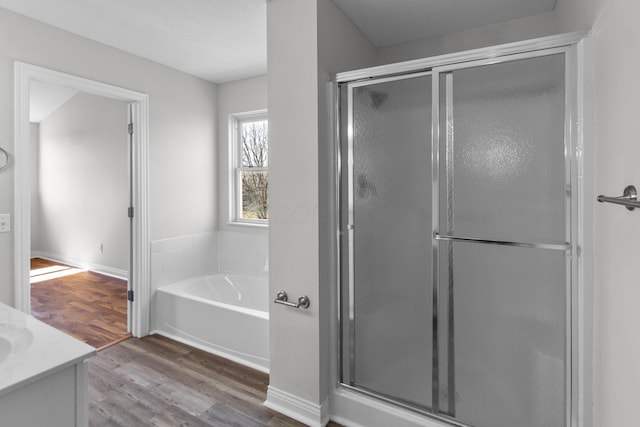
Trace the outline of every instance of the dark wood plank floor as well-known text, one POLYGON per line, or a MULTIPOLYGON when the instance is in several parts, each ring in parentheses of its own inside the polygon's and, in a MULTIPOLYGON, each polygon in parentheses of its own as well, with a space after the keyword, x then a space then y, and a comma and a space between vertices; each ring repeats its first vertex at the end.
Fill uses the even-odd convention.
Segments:
POLYGON ((33 258, 31 262, 32 277, 31 294, 32 316, 70 335, 99 349, 105 348, 129 337, 127 330, 127 285, 126 281, 87 271, 72 274, 56 278, 47 275, 48 269, 61 274, 75 272, 71 267, 39 258, 33 258))
MULTIPOLYGON (((295 427, 304 425, 268 409, 262 404, 266 398, 268 375, 205 352, 157 335, 153 335, 140 339, 129 339, 103 351, 89 361, 90 426, 96 427, 109 426, 177 426, 295 427)), ((333 427, 340 427, 334 423, 328 423, 333 427)))

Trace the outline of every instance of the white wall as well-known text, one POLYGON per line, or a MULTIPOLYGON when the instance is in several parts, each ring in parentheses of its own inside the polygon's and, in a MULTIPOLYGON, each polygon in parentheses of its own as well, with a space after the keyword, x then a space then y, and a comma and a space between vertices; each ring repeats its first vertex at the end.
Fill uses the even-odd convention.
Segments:
POLYGON ((318 244, 318 220, 317 215, 318 177, 317 20, 316 1, 273 0, 267 4, 268 93, 270 157, 269 196, 270 217, 269 221, 270 297, 282 288, 293 298, 307 294, 312 301, 309 310, 293 310, 283 306, 270 306, 270 387, 290 393, 300 398, 317 404, 321 402, 319 386, 319 367, 318 244))
POLYGON ((30 150, 32 154, 30 166, 30 202, 31 210, 30 214, 31 248, 32 252, 40 250, 39 246, 40 238, 40 191, 39 178, 40 158, 39 151, 40 125, 37 123, 30 123, 30 141, 31 143, 30 150))
POLYGON ((128 109, 127 102, 81 93, 76 95, 40 123, 40 145, 39 200, 32 213, 39 207, 40 239, 34 246, 44 255, 81 265, 91 265, 98 270, 116 270, 125 275, 128 270, 129 257, 129 220, 126 213, 129 202, 128 156, 128 109))
MULTIPOLYGON (((150 191, 149 198, 150 220, 150 239, 155 240, 215 230, 217 212, 215 203, 216 175, 215 151, 216 85, 155 63, 77 36, 16 14, 0 9, 0 94, 13 94, 13 67, 16 60, 41 66, 149 94, 150 98, 150 191)), ((0 301, 11 304, 13 300, 13 233, 0 233, 0 301)), ((0 145, 13 155, 14 115, 13 96, 3 96, 0 102, 0 145)), ((14 171, 12 165, 0 172, 0 212, 13 213, 13 183, 14 171)))
POLYGON ((293 298, 303 295, 309 295, 312 304, 307 311, 272 305, 270 311, 270 389, 284 392, 315 405, 323 405, 328 395, 329 373, 328 322, 331 311, 328 301, 331 282, 321 282, 321 271, 328 256, 319 252, 326 250, 327 243, 319 234, 326 232, 327 205, 319 206, 327 201, 327 170, 318 171, 327 166, 330 131, 326 84, 334 72, 372 65, 375 61, 375 50, 331 0, 272 0, 267 4, 268 52, 268 103, 270 127, 270 223, 269 228, 270 296, 282 288, 293 298))
POLYGON ((474 49, 568 32, 586 30, 590 27, 589 11, 592 7, 593 0, 558 0, 555 10, 540 14, 455 33, 378 49, 378 64, 384 64, 413 59, 424 58, 449 53, 474 49))
POLYGON ((229 115, 239 113, 267 109, 267 75, 251 78, 218 85, 217 108, 217 113, 218 128, 217 133, 218 157, 217 161, 218 169, 218 190, 216 199, 218 203, 218 229, 246 233, 254 233, 266 235, 269 231, 265 228, 247 226, 229 225, 230 194, 229 189, 230 172, 229 167, 230 163, 229 156, 229 115))
MULTIPOLYGON (((594 425, 603 427, 610 426, 637 425, 640 418, 640 347, 636 326, 640 324, 640 311, 637 306, 640 296, 640 284, 636 267, 640 253, 640 217, 637 211, 631 212, 619 206, 598 204, 594 203, 594 288, 594 425)), ((590 8, 595 56, 594 144, 595 175, 593 201, 596 194, 619 195, 627 184, 640 185, 640 145, 637 140, 640 130, 638 100, 640 96, 637 71, 640 67, 640 27, 637 22, 640 15, 640 2, 633 0, 597 0, 590 8)), ((577 13, 586 6, 574 3, 568 14, 577 13)))

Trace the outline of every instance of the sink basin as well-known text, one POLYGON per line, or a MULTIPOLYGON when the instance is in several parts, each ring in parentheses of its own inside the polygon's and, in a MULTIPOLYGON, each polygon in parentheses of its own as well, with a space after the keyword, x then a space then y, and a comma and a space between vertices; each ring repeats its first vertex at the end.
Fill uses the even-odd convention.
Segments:
POLYGON ((21 353, 28 349, 33 341, 33 336, 32 332, 24 328, 20 328, 9 324, 0 324, 0 363, 12 355, 21 353))

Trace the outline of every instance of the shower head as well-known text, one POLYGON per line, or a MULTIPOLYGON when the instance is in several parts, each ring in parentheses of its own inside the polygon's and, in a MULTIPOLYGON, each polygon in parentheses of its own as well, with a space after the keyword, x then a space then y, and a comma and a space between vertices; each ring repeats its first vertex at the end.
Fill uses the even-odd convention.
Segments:
POLYGON ((386 100, 388 96, 388 94, 383 92, 371 91, 370 90, 369 95, 371 99, 371 107, 374 109, 378 109, 383 105, 386 100))

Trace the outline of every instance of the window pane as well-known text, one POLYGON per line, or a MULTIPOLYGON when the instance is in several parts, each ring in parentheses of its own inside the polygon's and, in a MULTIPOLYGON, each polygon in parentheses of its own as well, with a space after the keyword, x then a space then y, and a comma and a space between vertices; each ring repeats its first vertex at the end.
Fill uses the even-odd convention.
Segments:
POLYGON ((267 201, 268 179, 268 175, 267 171, 262 170, 260 171, 241 171, 242 187, 242 219, 267 219, 267 201))
POLYGON ((259 121, 243 122, 241 130, 242 158, 241 157, 241 167, 268 167, 268 123, 265 119, 259 121))

